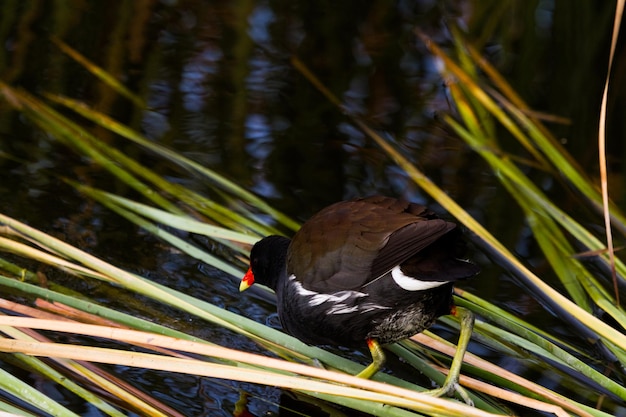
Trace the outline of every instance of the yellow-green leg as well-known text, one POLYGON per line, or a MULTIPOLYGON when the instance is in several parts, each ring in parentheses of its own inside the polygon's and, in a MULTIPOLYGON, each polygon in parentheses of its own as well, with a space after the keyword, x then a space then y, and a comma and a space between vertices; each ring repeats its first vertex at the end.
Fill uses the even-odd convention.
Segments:
POLYGON ((382 348, 378 342, 374 339, 368 339, 367 344, 372 356, 372 363, 369 365, 358 374, 355 376, 366 379, 369 379, 380 370, 385 361, 385 356, 382 348))
POLYGON ((466 390, 459 385, 459 378, 464 355, 470 340, 474 324, 474 314, 470 311, 464 308, 454 306, 451 314, 460 319, 460 333, 456 351, 453 358, 449 372, 443 384, 440 388, 423 392, 426 394, 434 396, 451 395, 456 391, 468 405, 473 405, 473 401, 470 398, 466 390))
MULTIPOLYGON (((460 333, 456 351, 453 358, 449 372, 442 387, 432 390, 425 391, 422 393, 438 397, 445 395, 450 396, 456 391, 467 404, 473 405, 473 401, 470 398, 466 390, 459 385, 459 378, 464 356, 472 334, 474 323, 474 317, 473 313, 465 308, 454 306, 451 314, 460 319, 460 333)), ((368 339, 367 344, 372 356, 372 363, 355 376, 362 378, 369 379, 380 370, 385 361, 385 356, 382 348, 378 342, 374 339, 368 339)))

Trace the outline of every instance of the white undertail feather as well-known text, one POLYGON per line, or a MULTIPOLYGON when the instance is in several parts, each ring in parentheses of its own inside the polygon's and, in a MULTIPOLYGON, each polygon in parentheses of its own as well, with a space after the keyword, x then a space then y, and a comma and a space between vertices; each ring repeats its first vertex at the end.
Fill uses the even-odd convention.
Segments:
POLYGON ((410 291, 418 291, 430 289, 435 288, 442 285, 446 284, 450 281, 422 281, 415 278, 410 277, 404 274, 401 270, 400 266, 398 265, 391 270, 391 274, 393 279, 398 286, 405 290, 410 291))

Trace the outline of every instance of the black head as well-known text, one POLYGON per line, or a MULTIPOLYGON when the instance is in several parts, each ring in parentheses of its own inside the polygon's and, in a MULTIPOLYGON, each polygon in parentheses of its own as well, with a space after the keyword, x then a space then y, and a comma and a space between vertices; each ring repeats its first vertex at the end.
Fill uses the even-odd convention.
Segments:
POLYGON ((250 255, 250 268, 242 282, 242 289, 246 288, 255 283, 261 284, 275 290, 280 278, 285 274, 285 270, 287 251, 291 240, 282 236, 273 235, 264 238, 255 244, 252 249, 250 255))

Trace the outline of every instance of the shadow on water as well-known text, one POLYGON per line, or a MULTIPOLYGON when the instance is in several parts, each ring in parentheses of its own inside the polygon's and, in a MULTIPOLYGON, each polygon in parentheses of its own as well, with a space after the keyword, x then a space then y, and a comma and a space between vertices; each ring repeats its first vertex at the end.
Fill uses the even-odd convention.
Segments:
MULTIPOLYGON (((54 93, 76 98, 244 185, 281 210, 301 220, 334 201, 359 195, 388 194, 432 204, 420 190, 289 64, 290 57, 299 56, 348 107, 381 132, 393 137, 412 161, 499 238, 538 270, 546 268, 515 204, 499 186, 482 161, 445 127, 437 115, 450 110, 446 89, 437 72, 437 63, 413 34, 416 26, 444 45, 450 45, 446 23, 455 21, 466 28, 533 107, 570 119, 572 123, 553 127, 583 166, 595 166, 595 134, 614 5, 610 2, 494 1, 479 2, 426 1, 318 2, 264 1, 210 2, 189 0, 176 2, 3 2, 0 6, 0 74, 4 81, 34 93, 54 93), (146 100, 148 109, 142 111, 104 85, 50 41, 54 35, 115 76, 146 100)), ((60 179, 67 177, 133 197, 131 193, 95 166, 48 138, 15 113, 0 107, 0 211, 54 234, 117 265, 256 320, 272 322, 273 304, 269 301, 238 294, 236 280, 180 255, 104 208, 80 196, 60 179)), ((294 405, 295 394, 264 387, 118 367, 114 372, 187 415, 357 415, 310 400, 294 405), (246 414, 236 414, 243 390, 249 392, 246 414)), ((467 288, 523 317, 534 317, 567 337, 568 330, 481 253, 472 255, 484 267, 481 276, 467 284, 467 288)), ((197 322, 173 309, 163 312, 163 323, 227 346, 267 354, 249 340, 197 322)), ((177 169, 121 143, 120 147, 171 180, 205 192, 203 183, 181 176, 177 169)), ((140 306, 108 299, 106 290, 86 283, 82 290, 114 307, 124 306, 140 315, 140 306)), ((51 383, 48 389, 82 415, 100 415, 51 383)), ((626 153, 623 141, 609 142, 613 172, 621 176, 626 153)), ((623 110, 624 89, 619 76, 610 108, 623 110)), ((609 115, 610 133, 623 138, 625 119, 609 115)), ((93 133, 116 144, 112 133, 93 126, 93 133)), ((612 195, 617 202, 625 202, 623 189, 617 187, 612 195)), ((576 210, 574 201, 563 195, 563 209, 576 210)), ((520 375, 528 371, 523 363, 508 363, 520 375)), ((618 55, 617 68, 624 68, 624 55, 618 55)), ((490 358, 506 365, 508 358, 490 358)), ((36 384, 35 375, 21 375, 36 384)))

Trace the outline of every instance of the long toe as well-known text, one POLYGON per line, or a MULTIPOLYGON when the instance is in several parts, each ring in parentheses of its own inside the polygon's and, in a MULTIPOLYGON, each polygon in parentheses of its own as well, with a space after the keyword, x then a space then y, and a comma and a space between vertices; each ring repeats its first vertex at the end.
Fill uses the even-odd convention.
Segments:
POLYGON ((454 381, 447 382, 441 387, 433 390, 424 391, 423 393, 429 395, 437 397, 446 396, 453 396, 456 392, 465 403, 471 406, 474 406, 474 404, 468 393, 458 382, 454 381))

